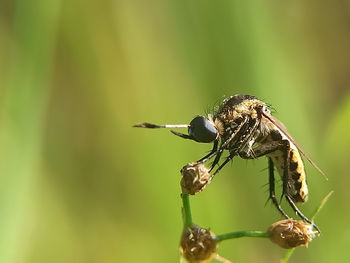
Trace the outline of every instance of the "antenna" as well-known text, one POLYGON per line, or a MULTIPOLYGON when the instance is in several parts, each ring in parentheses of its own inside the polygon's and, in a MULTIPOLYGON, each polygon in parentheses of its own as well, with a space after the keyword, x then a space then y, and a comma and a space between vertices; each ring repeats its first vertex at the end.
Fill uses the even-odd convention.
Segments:
POLYGON ((190 126, 187 124, 174 124, 176 125, 171 124, 161 125, 153 124, 145 122, 143 123, 137 124, 132 127, 143 128, 187 128, 190 126))
MULTIPOLYGON (((183 124, 174 124, 176 125, 171 124, 161 125, 153 124, 145 122, 143 123, 137 124, 132 127, 143 128, 152 128, 150 129, 159 128, 189 128, 190 126, 191 125, 183 124)), ((173 134, 185 139, 189 139, 194 140, 194 138, 193 137, 186 134, 181 133, 171 130, 171 131, 173 134)))

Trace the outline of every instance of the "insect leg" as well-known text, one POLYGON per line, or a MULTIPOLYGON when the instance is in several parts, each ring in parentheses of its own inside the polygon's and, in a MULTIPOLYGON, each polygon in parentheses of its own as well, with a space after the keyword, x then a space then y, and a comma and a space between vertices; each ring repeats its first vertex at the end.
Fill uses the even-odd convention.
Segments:
POLYGON ((216 165, 216 163, 217 165, 223 152, 223 148, 218 151, 214 160, 209 171, 210 173, 216 165))
POLYGON ((285 218, 289 218, 289 217, 284 211, 278 202, 275 195, 275 187, 274 170, 274 166, 273 162, 271 158, 268 158, 269 176, 269 190, 270 196, 269 196, 275 206, 285 218))
POLYGON ((288 185, 288 176, 289 164, 288 159, 289 145, 290 144, 286 145, 284 155, 284 166, 283 185, 283 190, 282 197, 285 196, 287 201, 290 205, 291 207, 298 216, 308 223, 313 225, 314 228, 320 233, 320 232, 319 228, 300 211, 288 193, 287 189, 288 185))
POLYGON ((248 123, 248 118, 245 118, 236 129, 234 133, 231 134, 230 138, 229 138, 224 142, 222 142, 219 148, 220 149, 217 149, 218 139, 216 142, 216 146, 214 141, 214 146, 212 151, 207 155, 199 160, 198 162, 204 163, 205 162, 210 159, 215 155, 216 155, 216 158, 215 158, 210 170, 211 171, 215 166, 218 162, 220 158, 222 153, 225 149, 228 144, 233 140, 242 129, 242 127, 248 123), (216 149, 215 151, 213 150, 216 149))
POLYGON ((284 141, 271 141, 273 142, 266 143, 254 148, 251 152, 240 151, 239 154, 241 158, 246 159, 254 159, 268 154, 273 152, 277 150, 283 150, 285 147, 285 143, 282 142, 284 141))
POLYGON ((204 162, 212 156, 217 152, 219 140, 217 138, 214 142, 212 150, 209 152, 211 153, 209 153, 197 161, 198 162, 204 162))
POLYGON ((285 195, 288 202, 299 217, 300 217, 305 221, 310 224, 312 224, 312 225, 318 232, 319 234, 320 232, 319 228, 300 211, 293 201, 290 196, 286 195, 285 195))
MULTIPOLYGON (((229 144, 231 141, 237 137, 236 144, 238 143, 242 143, 241 141, 243 136, 245 136, 245 140, 244 138, 243 143, 244 145, 250 137, 255 131, 258 125, 258 123, 254 120, 249 120, 249 118, 245 118, 244 120, 230 137, 230 138, 225 141, 220 147, 219 151, 217 152, 216 157, 213 162, 210 170, 208 171, 212 171, 213 169, 219 161, 222 154, 224 150, 229 144), (250 125, 252 125, 252 129, 251 129, 249 134, 246 135, 245 132, 250 125)), ((230 154, 224 162, 223 164, 219 166, 219 167, 212 176, 211 178, 213 178, 215 174, 217 174, 233 157, 237 155, 237 153, 238 149, 234 147, 232 150, 230 147, 230 154)))
POLYGON ((251 151, 250 147, 252 146, 248 144, 251 142, 255 142, 254 137, 256 134, 257 128, 259 127, 260 123, 259 119, 257 118, 255 119, 254 119, 248 123, 248 132, 240 143, 239 148, 237 151, 240 152, 246 150, 244 149, 248 149, 245 151, 249 152, 251 151))
POLYGON ((245 126, 248 126, 249 124, 249 119, 250 118, 246 117, 244 119, 235 130, 225 142, 224 141, 220 148, 221 149, 222 147, 222 149, 228 146, 231 142, 237 135, 243 131, 244 132, 246 128, 242 129, 244 125, 245 126))
MULTIPOLYGON (((216 165, 218 163, 223 151, 227 145, 231 142, 234 137, 238 136, 237 144, 238 143, 242 144, 245 146, 249 141, 255 132, 259 124, 259 120, 254 120, 248 121, 247 117, 240 125, 238 129, 230 136, 230 138, 223 143, 220 148, 216 155, 216 157, 209 171, 212 171, 213 169, 216 165), (250 126, 251 124, 251 128, 248 134, 240 134, 239 136, 240 131, 245 131, 245 129, 241 128, 245 126, 250 126), (244 138, 242 142, 242 137, 244 138)), ((216 170, 211 176, 210 180, 235 156, 236 156, 239 149, 235 148, 231 149, 230 150, 230 154, 226 159, 216 170)))
MULTIPOLYGON (((234 153, 230 153, 230 154, 225 160, 215 171, 211 176, 209 180, 213 180, 211 179, 230 161, 230 159, 231 161, 233 157, 237 155, 234 153)), ((212 169, 214 166, 211 168, 212 169)))
MULTIPOLYGON (((273 152, 277 150, 280 150, 286 152, 285 150, 287 146, 285 142, 283 141, 272 141, 272 142, 264 144, 261 145, 255 148, 253 152, 240 152, 240 157, 246 159, 254 159, 273 152)), ((272 201, 275 206, 279 211, 285 218, 289 218, 289 217, 284 211, 280 205, 276 198, 275 191, 274 165, 272 160, 269 156, 268 158, 269 176, 269 193, 270 193, 269 197, 272 201)), ((287 180, 283 180, 284 182, 287 180)))

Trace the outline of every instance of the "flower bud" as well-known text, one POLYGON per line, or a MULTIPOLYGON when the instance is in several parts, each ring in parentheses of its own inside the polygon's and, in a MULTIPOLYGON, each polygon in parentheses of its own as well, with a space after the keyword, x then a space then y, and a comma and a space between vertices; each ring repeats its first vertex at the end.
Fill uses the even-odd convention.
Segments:
POLYGON ((193 195, 198 192, 202 191, 209 182, 210 180, 210 176, 209 169, 204 166, 204 164, 195 162, 186 165, 180 171, 183 177, 182 176, 181 183, 182 191, 183 193, 187 193, 193 195))
POLYGON ((195 225, 190 228, 185 228, 182 234, 180 245, 180 251, 183 257, 191 263, 199 263, 210 262, 217 254, 216 252, 218 245, 215 234, 211 233, 209 229, 201 228, 195 225))
POLYGON ((290 218, 276 222, 269 227, 268 231, 270 240, 277 244, 281 247, 286 249, 293 248, 299 246, 308 246, 308 244, 312 239, 316 237, 316 233, 319 233, 313 230, 313 225, 305 222, 301 220, 295 220, 290 218))

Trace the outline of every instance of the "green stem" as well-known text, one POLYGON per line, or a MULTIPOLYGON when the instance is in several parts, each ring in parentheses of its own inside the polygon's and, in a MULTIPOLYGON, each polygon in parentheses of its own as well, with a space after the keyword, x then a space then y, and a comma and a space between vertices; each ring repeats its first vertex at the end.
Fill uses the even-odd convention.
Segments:
POLYGON ((284 258, 283 259, 282 258, 280 262, 283 263, 287 263, 289 259, 293 253, 295 249, 296 248, 291 248, 293 249, 289 249, 286 253, 284 258))
POLYGON ((331 191, 321 202, 321 203, 314 213, 311 219, 311 221, 313 221, 317 215, 326 203, 330 197, 333 193, 335 191, 331 191))
POLYGON ((191 211, 190 205, 189 194, 182 194, 181 196, 183 203, 183 213, 184 227, 191 227, 193 225, 191 211))
POLYGON ((216 238, 219 242, 224 240, 236 238, 245 237, 261 237, 266 238, 268 237, 268 233, 264 231, 237 231, 239 232, 224 233, 226 234, 217 235, 216 238))

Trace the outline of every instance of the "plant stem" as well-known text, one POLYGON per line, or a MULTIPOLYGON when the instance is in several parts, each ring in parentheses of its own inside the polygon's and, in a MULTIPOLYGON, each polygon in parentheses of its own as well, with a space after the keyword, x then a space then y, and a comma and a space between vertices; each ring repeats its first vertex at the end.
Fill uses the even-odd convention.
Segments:
POLYGON ((281 263, 287 263, 289 259, 293 253, 295 249, 296 248, 291 248, 293 249, 289 249, 286 253, 283 259, 280 260, 281 263))
POLYGON ((190 205, 189 194, 184 194, 184 192, 181 196, 183 203, 183 213, 184 227, 191 227, 193 225, 191 211, 190 205))
POLYGON ((261 237, 266 238, 268 237, 268 233, 264 231, 240 231, 236 232, 232 232, 219 235, 216 236, 216 238, 219 242, 224 240, 236 238, 245 237, 261 237))
POLYGON ((314 213, 311 219, 311 221, 313 221, 317 215, 326 203, 330 197, 333 193, 335 191, 331 191, 321 202, 321 203, 314 213))

